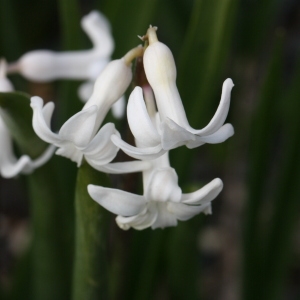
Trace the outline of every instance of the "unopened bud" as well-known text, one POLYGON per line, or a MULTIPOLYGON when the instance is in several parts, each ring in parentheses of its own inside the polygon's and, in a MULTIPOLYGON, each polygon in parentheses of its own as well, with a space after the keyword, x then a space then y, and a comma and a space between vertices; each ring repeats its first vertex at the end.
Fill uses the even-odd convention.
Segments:
POLYGON ((172 53, 168 47, 164 44, 158 41, 156 33, 156 27, 150 27, 147 32, 147 34, 149 41, 149 45, 146 49, 144 55, 144 65, 146 76, 151 86, 155 91, 155 87, 165 85, 171 85, 175 84, 176 78, 176 68, 174 60, 172 53))
POLYGON ((150 27, 147 32, 147 34, 149 41, 149 46, 146 48, 143 59, 145 72, 147 79, 154 93, 161 120, 163 121, 167 118, 170 118, 176 122, 186 122, 186 118, 179 93, 176 84, 176 68, 173 56, 169 48, 164 44, 157 40, 156 31, 156 27, 150 27))

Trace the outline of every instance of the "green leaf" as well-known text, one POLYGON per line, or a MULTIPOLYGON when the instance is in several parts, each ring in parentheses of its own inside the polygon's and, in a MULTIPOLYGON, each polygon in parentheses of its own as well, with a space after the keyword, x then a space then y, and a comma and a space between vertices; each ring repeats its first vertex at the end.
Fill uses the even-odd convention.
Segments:
POLYGON ((263 210, 267 198, 266 191, 266 185, 270 177, 270 168, 274 158, 269 154, 272 153, 274 135, 278 132, 276 127, 277 121, 276 116, 279 102, 282 96, 281 92, 282 84, 283 60, 283 54, 284 36, 282 32, 278 32, 276 37, 276 43, 273 51, 273 55, 269 63, 259 97, 257 108, 253 116, 250 135, 250 156, 248 186, 248 197, 245 211, 244 246, 244 299, 253 299, 257 297, 256 293, 261 291, 257 285, 259 281, 263 282, 264 278, 260 276, 263 262, 262 254, 266 239, 264 235, 265 231, 265 224, 262 224, 262 216, 266 214, 263 210))
POLYGON ((24 93, 18 92, 13 92, 9 93, 0 93, 0 114, 9 129, 11 134, 18 145, 21 149, 25 153, 34 158, 40 155, 47 148, 47 144, 40 139, 35 133, 32 127, 32 110, 30 106, 30 96, 24 93))
MULTIPOLYGON (((178 61, 178 86, 189 122, 194 128, 200 128, 206 125, 212 117, 219 101, 223 82, 226 78, 224 75, 224 68, 231 44, 231 40, 233 29, 233 25, 236 20, 236 12, 237 0, 219 0, 209 1, 195 0, 191 14, 186 36, 183 43, 178 61)), ((183 147, 171 153, 171 159, 180 178, 185 178, 185 180, 189 180, 187 175, 193 158, 197 151, 191 151, 183 147)))
POLYGON ((240 18, 239 25, 239 31, 240 35, 238 39, 239 52, 248 55, 259 55, 259 53, 269 40, 267 37, 272 29, 272 27, 277 20, 279 14, 280 16, 280 11, 284 6, 284 1, 274 0, 265 0, 259 1, 245 0, 239 2, 239 14, 240 18))
POLYGON ((287 270, 291 263, 291 252, 293 239, 293 235, 296 231, 299 218, 300 204, 299 198, 300 194, 299 182, 300 174, 300 154, 299 150, 300 144, 300 123, 299 114, 300 104, 299 99, 300 87, 299 83, 300 77, 300 58, 298 54, 298 63, 295 75, 288 90, 281 94, 280 104, 281 106, 278 112, 280 117, 284 114, 280 124, 283 131, 283 141, 282 158, 278 168, 280 172, 278 176, 278 180, 275 185, 274 207, 274 211, 271 219, 266 243, 267 245, 264 258, 264 272, 262 275, 263 299, 275 300, 284 298, 283 292, 286 281, 287 270))

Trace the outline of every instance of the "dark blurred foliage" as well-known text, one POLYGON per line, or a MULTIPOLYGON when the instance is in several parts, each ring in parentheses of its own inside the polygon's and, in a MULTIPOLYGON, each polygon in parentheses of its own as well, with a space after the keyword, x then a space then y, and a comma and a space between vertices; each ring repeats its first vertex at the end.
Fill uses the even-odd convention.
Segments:
MULTIPOLYGON (((25 52, 35 49, 67 50, 86 48, 91 45, 80 28, 80 18, 94 8, 102 11, 111 22, 116 46, 113 57, 118 58, 140 42, 136 35, 143 35, 149 24, 158 26, 158 38, 170 47, 174 55, 178 71, 178 86, 191 126, 201 128, 211 119, 218 105, 223 81, 230 76, 235 84, 228 121, 233 124, 236 134, 221 145, 206 145, 190 151, 182 147, 171 152, 171 164, 178 171, 180 185, 185 192, 198 188, 217 176, 223 179, 225 189, 214 202, 212 216, 198 216, 173 228, 124 232, 117 228, 112 215, 110 221, 108 254, 110 299, 205 299, 209 300, 300 299, 300 224, 299 219, 300 201, 300 119, 298 115, 300 110, 300 2, 296 0, 188 0, 165 1, 149 0, 140 1, 113 0, 99 1, 51 0, 33 1, 0 0, 0 56, 11 62, 17 59, 25 52)), ((30 289, 32 269, 28 252, 31 236, 32 213, 28 198, 29 182, 22 176, 15 179, 0 181, 0 271, 1 293, 11 295, 6 299, 33 299, 30 289)), ((73 245, 73 201, 76 170, 74 165, 61 158, 57 158, 56 164, 63 166, 61 173, 55 175, 65 190, 65 202, 51 207, 60 224, 67 223, 65 247, 59 250, 58 256, 63 253, 65 281, 60 286, 62 294, 55 299, 66 299, 70 298, 73 245)), ((12 79, 17 88, 56 102, 65 101, 60 107, 55 128, 81 107, 76 98, 76 83, 68 82, 49 84, 30 83, 14 75, 12 79)), ((120 176, 111 178, 115 185, 123 188, 139 190, 135 183, 140 180, 135 177, 120 176)), ((128 129, 124 120, 117 125, 124 136, 128 129)), ((40 207, 46 219, 46 208, 40 207)), ((53 227, 58 233, 61 228, 53 227)))

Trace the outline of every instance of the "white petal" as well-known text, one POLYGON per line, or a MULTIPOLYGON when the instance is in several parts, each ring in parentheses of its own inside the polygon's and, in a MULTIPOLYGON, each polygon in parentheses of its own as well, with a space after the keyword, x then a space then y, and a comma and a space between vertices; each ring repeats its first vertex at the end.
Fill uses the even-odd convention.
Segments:
POLYGON ((45 50, 35 50, 24 54, 15 65, 18 72, 27 79, 38 82, 46 82, 58 79, 76 79, 78 80, 95 79, 95 75, 100 75, 98 69, 102 70, 107 63, 107 59, 102 60, 100 55, 94 50, 72 51, 56 52, 45 50), (96 68, 92 65, 96 63, 96 68), (95 74, 95 69, 98 73, 95 74))
POLYGON ((85 147, 90 142, 91 138, 94 133, 94 129, 97 115, 98 107, 94 105, 77 113, 74 115, 64 123, 59 132, 59 136, 60 136, 62 140, 69 141, 73 142, 76 146, 81 147, 85 147))
POLYGON ((50 129, 51 126, 51 120, 53 112, 55 107, 53 102, 49 102, 47 103, 46 103, 42 109, 42 113, 46 124, 50 129))
POLYGON ((91 96, 93 92, 94 84, 94 82, 92 81, 88 81, 83 83, 79 86, 77 93, 78 91, 78 95, 82 102, 87 102, 88 100, 91 96))
POLYGON ((125 101, 125 97, 123 95, 120 99, 115 102, 112 106, 112 112, 113 116, 117 119, 119 119, 123 118, 125 111, 125 105, 126 105, 125 101))
POLYGON ((128 155, 134 158, 144 160, 151 160, 156 158, 162 155, 168 151, 161 148, 163 147, 159 144, 157 146, 144 148, 140 148, 132 146, 123 141, 121 138, 116 135, 112 135, 111 138, 112 142, 128 155))
POLYGON ((169 202, 168 201, 167 206, 168 211, 176 217, 176 219, 183 221, 187 220, 204 211, 207 207, 207 205, 202 205, 194 206, 188 205, 181 203, 175 203, 169 202))
POLYGON ((160 142, 160 137, 152 122, 147 110, 143 96, 143 92, 141 87, 136 87, 131 94, 129 98, 127 109, 127 114, 129 126, 132 133, 139 143, 147 147, 152 147, 158 145, 160 142))
POLYGON ((37 158, 33 160, 32 160, 30 164, 33 169, 35 169, 45 164, 53 155, 56 148, 54 145, 49 145, 46 150, 37 158))
POLYGON ((169 117, 177 123, 184 127, 188 125, 184 109, 176 84, 176 68, 174 59, 171 51, 167 46, 160 42, 150 43, 150 45, 146 48, 143 59, 145 72, 148 80, 154 92, 159 113, 162 121, 169 117))
POLYGON ((184 194, 182 194, 181 202, 187 204, 200 204, 204 205, 216 198, 223 188, 223 183, 221 179, 217 178, 216 178, 206 185, 200 189, 192 193, 184 194))
POLYGON ((199 146, 203 144, 204 143, 215 144, 224 142, 226 140, 234 134, 234 129, 232 125, 228 123, 224 125, 214 133, 210 135, 206 136, 195 136, 196 140, 194 141, 190 141, 187 143, 187 147, 191 149, 199 146))
POLYGON ((66 71, 67 64, 61 65, 57 64, 58 54, 54 52, 46 50, 35 50, 24 54, 19 60, 16 64, 19 70, 18 70, 21 75, 27 79, 38 82, 45 82, 50 81, 57 78, 60 78, 60 74, 62 70, 66 71))
POLYGON ((155 203, 154 206, 155 204, 158 213, 157 218, 153 224, 152 227, 152 229, 160 228, 171 227, 177 226, 177 220, 175 216, 176 215, 174 215, 168 211, 167 207, 167 203, 155 203))
POLYGON ((146 201, 144 197, 119 190, 116 189, 106 188, 99 186, 92 185, 88 185, 88 191, 90 195, 94 200, 112 213, 124 216, 130 216, 137 215, 145 209, 146 205, 146 201))
POLYGON ((115 157, 119 149, 111 140, 112 133, 113 134, 119 135, 118 131, 115 129, 115 125, 112 123, 108 123, 103 126, 92 140, 86 147, 81 149, 86 158, 90 160, 95 161, 98 166, 103 165, 108 163, 112 161, 115 157))
POLYGON ((114 49, 114 42, 111 34, 110 25, 108 21, 104 15, 99 12, 94 10, 87 15, 82 18, 81 25, 82 27, 91 40, 94 46, 94 50, 98 52, 97 53, 99 57, 110 57, 114 49))
POLYGON ((146 187, 146 191, 144 191, 147 201, 152 201, 165 202, 167 201, 178 202, 180 201, 182 192, 178 185, 178 176, 173 168, 164 168, 162 169, 157 169, 153 172, 152 176, 149 180, 148 186, 146 187))
POLYGON ((0 78, 0 92, 8 92, 13 91, 13 87, 10 81, 6 78, 0 78))
POLYGON ((151 226, 156 221, 157 215, 157 211, 150 211, 146 208, 144 211, 139 214, 135 216, 129 217, 117 216, 116 220, 117 224, 121 229, 126 230, 130 229, 131 227, 137 230, 142 230, 147 228, 151 226))
POLYGON ((95 82, 94 87, 93 93, 91 97, 85 105, 85 109, 86 108, 96 104, 100 108, 108 106, 109 108, 124 94, 130 83, 132 78, 132 71, 131 67, 127 65, 124 59, 117 59, 109 62, 105 68, 100 74, 95 82))
POLYGON ((28 165, 30 161, 30 157, 26 155, 22 155, 18 160, 12 161, 8 161, 8 159, 5 163, 0 165, 1 176, 5 178, 10 178, 14 177, 23 171, 28 165))
POLYGON ((31 104, 30 104, 33 110, 33 118, 32 122, 33 128, 36 134, 43 140, 49 143, 51 143, 57 146, 61 145, 61 140, 58 134, 53 133, 50 128, 49 125, 52 113, 53 112, 52 105, 47 105, 44 111, 43 108, 43 100, 39 97, 36 96, 31 98, 31 104))
POLYGON ((80 166, 82 161, 83 155, 83 153, 75 147, 73 143, 69 142, 65 142, 61 147, 57 149, 56 154, 64 157, 68 158, 73 161, 76 162, 78 167, 80 166))
POLYGON ((6 126, 1 117, 0 118, 0 146, 1 144, 0 153, 0 170, 1 176, 5 177, 6 178, 10 178, 15 176, 19 174, 28 164, 30 160, 30 158, 26 155, 21 156, 19 160, 16 158, 13 152, 13 148, 12 141, 10 134, 6 126))
POLYGON ((180 126, 170 119, 166 119, 161 125, 162 133, 162 145, 163 149, 169 150, 180 146, 185 145, 189 148, 193 148, 198 147, 206 143, 214 144, 223 142, 234 134, 234 130, 232 124, 226 124, 224 125, 211 135, 202 135, 204 136, 194 134, 184 128, 180 126))
POLYGON ((101 165, 97 164, 97 161, 95 161, 87 159, 87 162, 94 168, 102 172, 108 173, 111 174, 123 174, 127 173, 140 172, 150 168, 151 167, 151 163, 147 161, 132 161, 124 162, 110 163, 103 165, 101 165))
POLYGON ((89 100, 85 103, 84 109, 85 109, 93 105, 97 105, 99 109, 98 112, 96 127, 100 127, 100 126, 107 114, 113 104, 124 94, 130 83, 132 78, 132 72, 131 67, 127 65, 124 59, 119 59, 110 62, 101 73, 95 82, 93 92, 89 100))
MULTIPOLYGON (((94 56, 88 68, 87 69, 87 76, 91 81, 95 82, 95 81, 108 64, 110 60, 97 57, 95 51, 93 51, 94 55, 94 56)), ((92 94, 91 92, 90 97, 92 94)))
POLYGON ((208 135, 213 133, 217 131, 224 123, 227 117, 228 112, 230 104, 230 99, 231 91, 234 85, 231 79, 229 78, 224 81, 222 89, 222 94, 221 98, 220 103, 216 112, 212 119, 207 126, 200 130, 196 130, 192 128, 186 128, 190 131, 195 134, 202 135, 208 135))
POLYGON ((170 150, 183 145, 190 141, 195 141, 196 138, 194 134, 191 133, 184 128, 175 123, 173 120, 167 118, 165 121, 161 123, 161 135, 162 133, 161 141, 163 149, 168 150, 170 150))
POLYGON ((25 155, 21 156, 18 160, 14 155, 13 150, 12 140, 9 132, 6 127, 0 116, 0 135, 1 143, 0 141, 1 146, 0 157, 0 172, 3 177, 8 178, 14 177, 20 173, 26 174, 31 173, 34 169, 39 167, 48 161, 52 156, 54 152, 55 147, 51 145, 46 150, 38 159, 32 160, 29 156, 25 155))
POLYGON ((212 208, 211 203, 212 202, 208 203, 202 206, 205 206, 205 210, 204 208, 203 212, 206 216, 207 215, 211 215, 212 213, 212 208))

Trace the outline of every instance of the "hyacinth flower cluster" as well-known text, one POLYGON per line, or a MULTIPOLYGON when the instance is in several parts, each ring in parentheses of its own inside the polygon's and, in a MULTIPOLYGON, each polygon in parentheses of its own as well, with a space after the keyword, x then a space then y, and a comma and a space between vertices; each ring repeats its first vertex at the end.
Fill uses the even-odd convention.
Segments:
MULTIPOLYGON (((119 227, 125 230, 132 228, 140 230, 150 227, 154 229, 177 225, 178 220, 185 221, 202 212, 206 214, 211 214, 211 202, 221 192, 223 185, 221 179, 217 178, 195 192, 184 194, 178 184, 178 177, 175 169, 170 166, 169 151, 180 146, 195 148, 207 143, 213 144, 223 142, 234 134, 233 125, 224 123, 228 113, 230 102, 230 95, 233 84, 231 78, 224 81, 220 104, 214 116, 207 126, 202 129, 196 130, 189 125, 176 83, 176 67, 172 53, 169 48, 157 39, 157 27, 150 27, 143 39, 145 46, 138 46, 130 50, 120 59, 109 61, 113 48, 113 42, 107 20, 99 13, 94 12, 83 18, 82 26, 93 42, 94 49, 76 52, 55 53, 48 51, 34 51, 26 54, 7 68, 8 73, 18 72, 28 79, 39 81, 47 81, 63 78, 88 80, 80 87, 79 93, 86 102, 82 109, 65 122, 58 132, 51 131, 51 120, 55 105, 51 102, 44 105, 43 99, 36 96, 31 98, 31 105, 33 112, 32 126, 35 132, 41 139, 50 144, 46 157, 51 156, 55 147, 55 153, 76 162, 78 167, 82 164, 83 159, 95 169, 102 172, 119 174, 135 172, 142 172, 143 184, 143 196, 117 189, 91 185, 86 186, 91 198, 109 211, 117 215, 116 221, 119 227), (127 118, 129 127, 135 139, 135 145, 127 144, 113 123, 103 123, 109 110, 122 99, 132 80, 133 75, 132 64, 137 57, 142 57, 147 84, 136 86, 130 94, 127 106, 127 118), (137 160, 122 162, 113 162, 119 150, 137 160)), ((7 81, 6 71, 1 73, 3 82, 7 81)), ((31 162, 31 170, 39 166, 31 162)), ((1 87, 5 92, 4 82, 1 87)), ((6 160, 4 155, 2 161, 6 160)))
POLYGON ((118 214, 116 221, 120 228, 127 230, 131 227, 140 230, 150 227, 154 229, 177 225, 178 220, 184 221, 189 219, 201 212, 207 214, 211 213, 211 201, 219 194, 223 187, 222 181, 218 178, 213 180, 202 188, 190 194, 183 194, 178 184, 178 178, 175 170, 169 164, 169 150, 185 145, 191 149, 207 143, 219 143, 224 141, 235 133, 231 124, 223 125, 228 113, 230 101, 230 93, 233 86, 232 80, 228 79, 224 82, 220 104, 213 118, 205 128, 198 130, 192 129, 188 123, 181 99, 176 84, 176 68, 173 56, 169 48, 157 40, 156 27, 150 27, 143 39, 149 43, 143 54, 144 69, 149 85, 143 88, 137 86, 130 95, 127 107, 128 124, 135 139, 136 146, 131 145, 122 140, 120 136, 113 134, 111 140, 119 147, 130 156, 151 163, 151 167, 143 171, 143 184, 144 192, 143 196, 133 194, 118 190, 92 185, 87 186, 89 193, 94 200, 113 213, 118 214))

